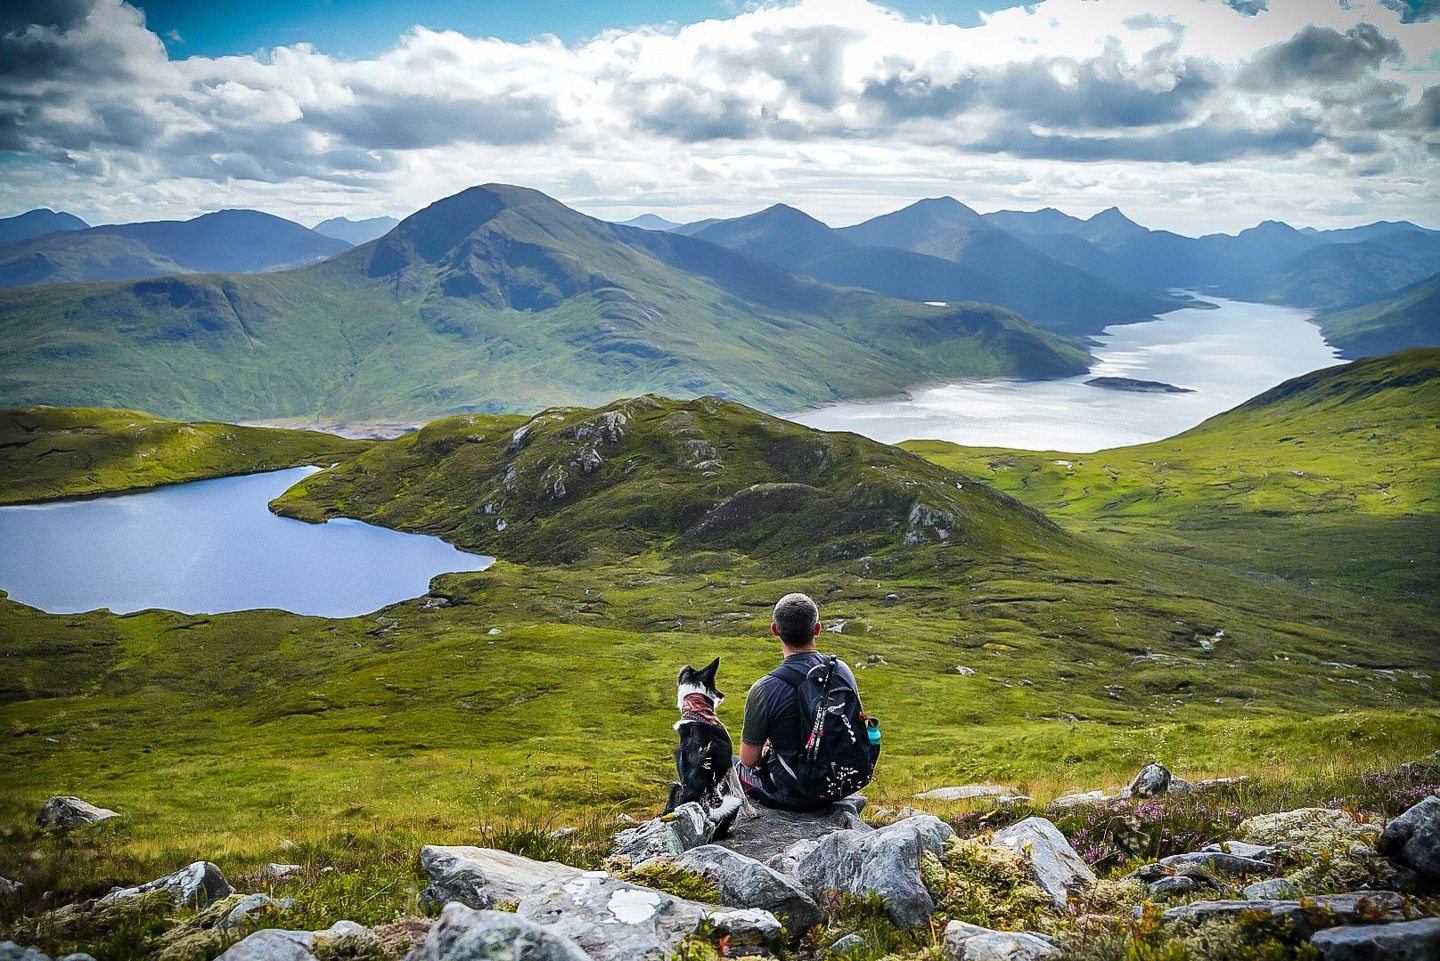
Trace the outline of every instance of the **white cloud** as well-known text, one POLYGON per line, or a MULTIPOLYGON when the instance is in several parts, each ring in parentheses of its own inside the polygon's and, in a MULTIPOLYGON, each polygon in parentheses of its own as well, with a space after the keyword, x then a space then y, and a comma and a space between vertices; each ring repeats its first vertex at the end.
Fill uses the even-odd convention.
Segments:
POLYGON ((171 60, 138 11, 113 0, 18 3, 0 22, 0 205, 14 212, 36 205, 68 208, 98 220, 183 216, 224 205, 255 206, 310 222, 336 213, 401 215, 473 183, 502 180, 538 187, 594 213, 621 217, 652 208, 674 218, 736 214, 782 198, 837 224, 893 208, 916 197, 950 194, 982 209, 1055 205, 1083 213, 1116 203, 1145 223, 1193 231, 1243 226, 1268 215, 1321 226, 1370 215, 1440 221, 1433 184, 1440 160, 1436 63, 1440 26, 1379 2, 1166 0, 1049 0, 988 15, 975 28, 911 20, 867 0, 819 0, 764 6, 698 24, 612 31, 568 47, 552 37, 521 45, 417 28, 373 60, 342 60, 304 43, 252 56, 171 60))

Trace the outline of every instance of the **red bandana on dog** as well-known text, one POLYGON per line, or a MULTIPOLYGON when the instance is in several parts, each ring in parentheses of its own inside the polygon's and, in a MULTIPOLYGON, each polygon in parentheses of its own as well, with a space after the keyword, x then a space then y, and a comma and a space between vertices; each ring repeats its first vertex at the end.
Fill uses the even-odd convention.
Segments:
POLYGON ((692 721, 716 725, 720 724, 714 712, 714 705, 707 696, 697 693, 691 693, 684 696, 681 706, 682 722, 692 721))

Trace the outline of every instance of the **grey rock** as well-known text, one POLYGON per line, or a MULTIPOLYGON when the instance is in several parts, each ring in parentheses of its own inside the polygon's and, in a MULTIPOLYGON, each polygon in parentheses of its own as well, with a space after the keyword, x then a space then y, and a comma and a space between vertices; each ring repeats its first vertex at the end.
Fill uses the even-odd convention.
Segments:
POLYGON ((1201 850, 1205 852, 1222 852, 1274 863, 1288 859, 1292 849, 1287 845, 1266 845, 1254 844, 1238 841, 1225 841, 1205 845, 1201 850))
POLYGON ((215 900, 229 896, 234 890, 217 866, 207 861, 197 861, 174 873, 134 887, 114 889, 100 899, 99 904, 109 904, 155 891, 163 892, 178 906, 203 907, 215 900))
POLYGON ((1248 900, 1298 900, 1302 893, 1293 884, 1284 878, 1272 878, 1253 883, 1243 888, 1242 895, 1248 900))
POLYGON ((953 801, 977 798, 990 798, 1016 794, 1016 788, 987 784, 969 784, 937 788, 915 795, 916 799, 928 800, 953 801))
POLYGON ((270 909, 281 911, 293 909, 295 903, 293 899, 274 899, 262 892, 245 896, 216 923, 216 928, 225 932, 241 929, 250 915, 270 909))
POLYGON ((1318 950, 1323 961, 1431 961, 1440 956, 1440 918, 1432 917, 1418 920, 1388 924, 1330 928, 1314 935, 1310 943, 1318 950))
POLYGON ((1165 857, 1158 864, 1176 874, 1192 874, 1197 871, 1229 877, 1258 876, 1270 876, 1277 872, 1276 866, 1269 862, 1240 856, 1232 853, 1212 852, 1191 852, 1165 857))
POLYGON ((265 865, 258 873, 262 877, 274 880, 284 880, 300 870, 301 866, 297 864, 285 864, 272 862, 265 865))
POLYGON ((944 956, 951 961, 1049 961, 1062 957, 1059 947, 1049 937, 1029 932, 996 931, 958 921, 952 921, 945 929, 943 944, 944 956))
POLYGON ((1146 798, 1159 796, 1166 793, 1172 778, 1171 772, 1162 765, 1153 762, 1146 765, 1135 777, 1127 789, 1126 796, 1146 798))
POLYGON ((71 796, 53 796, 46 801, 36 818, 36 824, 42 827, 61 827, 76 826, 97 823, 121 816, 115 811, 95 806, 77 797, 71 796))
POLYGON ((49 956, 34 948, 21 946, 12 940, 0 941, 0 961, 50 961, 49 956))
POLYGON ((1274 845, 1285 843, 1319 849, 1348 847, 1352 843, 1373 844, 1381 829, 1375 825, 1357 822, 1344 812, 1325 808, 1303 808, 1290 811, 1255 816, 1241 823, 1239 831, 1242 840, 1252 843, 1274 845))
POLYGON ((0 895, 6 895, 15 893, 23 889, 23 884, 0 876, 0 895))
MULTIPOLYGON (((1197 922, 1215 918, 1232 918, 1245 911, 1258 911, 1287 917, 1300 931, 1308 933, 1310 928, 1307 912, 1300 900, 1231 900, 1199 901, 1165 910, 1163 917, 1166 922, 1186 921, 1197 922)), ((1334 913, 1341 923, 1374 919, 1376 911, 1387 921, 1404 921, 1404 898, 1392 891, 1358 891, 1349 893, 1319 896, 1305 900, 1304 905, 1317 905, 1334 913)))
POLYGON ((1151 898, 1162 900, 1169 900, 1189 895, 1197 891, 1204 885, 1200 880, 1186 876, 1161 877, 1147 885, 1147 892, 1151 898))
POLYGON ((934 911, 934 902, 919 876, 921 856, 926 850, 939 857, 945 840, 955 834, 948 824, 931 815, 919 815, 870 832, 847 830, 829 834, 798 864, 798 878, 809 894, 818 900, 830 891, 855 894, 873 893, 884 898, 890 918, 900 927, 913 928, 926 924, 934 911))
POLYGON ((659 860, 677 857, 691 848, 706 844, 714 836, 715 824, 708 819, 702 806, 693 802, 679 806, 667 819, 656 818, 620 832, 616 835, 615 856, 628 859, 634 866, 641 866, 659 860))
POLYGON ((1193 792, 1204 792, 1241 785, 1249 782, 1250 777, 1245 775, 1230 777, 1223 777, 1192 782, 1190 786, 1193 792))
POLYGON ((753 859, 718 845, 711 844, 692 849, 678 859, 677 864, 702 875, 720 888, 722 904, 736 907, 763 909, 779 918, 791 934, 799 934, 823 920, 823 914, 815 901, 792 879, 753 859))
POLYGON ((555 889, 584 873, 578 869, 554 862, 540 862, 504 851, 465 846, 426 846, 421 848, 420 865, 431 881, 421 896, 422 904, 440 906, 456 901, 476 909, 491 909, 501 902, 516 902, 537 891, 555 889))
POLYGON ((75 952, 61 957, 56 961, 97 961, 92 955, 84 952, 75 952))
POLYGON ((847 957, 864 949, 866 944, 863 938, 857 934, 847 934, 831 944, 828 950, 830 955, 838 957, 847 957))
POLYGON ((1180 795, 1192 793, 1195 787, 1192 783, 1172 774, 1166 789, 1166 793, 1172 795, 1180 795))
POLYGON ((765 862, 765 865, 781 875, 793 879, 797 876, 799 862, 807 855, 817 847, 819 842, 815 840, 803 839, 797 841, 784 851, 775 855, 765 862))
POLYGON ((668 957, 685 938, 695 933, 714 909, 708 905, 677 898, 662 892, 620 881, 600 872, 586 872, 553 890, 532 893, 520 901, 516 914, 574 941, 594 961, 634 961, 638 959, 658 959, 668 957))
POLYGON ((1051 802, 1050 806, 1062 809, 1073 807, 1106 803, 1113 799, 1101 790, 1096 790, 1088 792, 1072 793, 1060 797, 1051 802))
POLYGON ((994 834, 993 843, 1005 846, 1026 856, 1032 875, 1039 886, 1047 893, 1058 908, 1064 908, 1070 895, 1087 889, 1096 881, 1096 876, 1074 850, 1060 831, 1048 819, 1032 816, 994 834))
POLYGON ((1431 795, 1410 808, 1386 826, 1374 846, 1379 852, 1431 880, 1440 880, 1440 796, 1431 795))
POLYGON ((765 863, 802 840, 818 841, 829 834, 843 830, 867 832, 873 829, 858 816, 864 800, 842 802, 814 812, 797 812, 753 806, 751 812, 741 811, 726 839, 717 843, 765 863))
POLYGON ((350 921, 340 921, 326 929, 318 931, 294 931, 279 929, 262 929, 235 943, 218 957, 216 961, 315 961, 317 947, 323 942, 343 939, 372 940, 373 934, 362 926, 350 921))
POLYGON ((458 902, 446 906, 424 940, 411 951, 405 961, 589 961, 589 957, 573 940, 511 913, 472 909, 458 902))
POLYGON ((785 939, 785 929, 777 918, 768 911, 757 908, 746 908, 737 910, 717 912, 709 917, 713 932, 718 937, 728 937, 731 947, 766 947, 778 945, 785 939))

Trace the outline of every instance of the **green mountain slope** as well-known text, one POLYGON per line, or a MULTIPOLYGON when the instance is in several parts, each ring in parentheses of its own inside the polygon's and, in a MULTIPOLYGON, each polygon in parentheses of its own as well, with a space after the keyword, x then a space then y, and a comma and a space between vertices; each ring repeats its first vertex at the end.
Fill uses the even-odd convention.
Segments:
POLYGON ((52 233, 0 246, 0 287, 142 278, 185 272, 221 272, 260 273, 313 263, 350 248, 347 242, 319 234, 289 220, 252 210, 225 210, 184 221, 161 221, 110 225, 52 233))
POLYGON ((232 474, 285 468, 306 464, 326 465, 365 450, 371 442, 349 440, 317 432, 279 430, 210 423, 191 424, 159 419, 136 411, 38 407, 0 410, 0 505, 135 490, 232 474))
POLYGON ((1009 307, 1042 328, 1071 338, 1097 332, 1109 324, 1141 320, 1182 305, 1177 300, 1124 290, 1053 259, 1001 231, 974 222, 958 202, 924 201, 876 221, 837 231, 791 207, 779 203, 756 214, 709 224, 693 236, 771 261, 784 268, 831 283, 849 285, 915 301, 981 301, 1009 307), (896 246, 907 233, 918 239, 896 246))
MULTIPOLYGON (((1440 271, 1440 234, 1418 231, 1396 231, 1356 242, 1327 244, 1232 286, 1231 291, 1243 298, 1332 311, 1384 298, 1440 271)), ((1397 344, 1396 348, 1421 345, 1417 343, 1397 344)))
POLYGON ((1427 349, 1368 359, 1298 377, 1179 436, 1147 445, 1082 454, 968 448, 937 441, 914 441, 901 445, 954 470, 970 473, 1047 513, 1068 528, 1161 548, 1237 569, 1264 572, 1314 590, 1329 585, 1356 597, 1388 596, 1435 611, 1440 595, 1440 371, 1440 350, 1427 349))
POLYGON ((265 275, 194 275, 116 284, 64 285, 0 292, 0 403, 129 406, 196 419, 310 418, 396 421, 456 412, 534 410, 556 402, 602 403, 622 394, 659 390, 682 394, 721 393, 771 408, 792 408, 835 397, 882 395, 934 376, 1052 376, 1079 372, 1087 358, 998 307, 971 304, 937 308, 829 287, 695 239, 618 226, 585 217, 534 191, 494 185, 465 191, 414 214, 384 237, 309 268, 265 275))
POLYGON ((1328 340, 1340 348, 1343 354, 1350 357, 1376 355, 1419 346, 1440 346, 1440 273, 1378 301, 1343 311, 1322 315, 1318 321, 1328 340))

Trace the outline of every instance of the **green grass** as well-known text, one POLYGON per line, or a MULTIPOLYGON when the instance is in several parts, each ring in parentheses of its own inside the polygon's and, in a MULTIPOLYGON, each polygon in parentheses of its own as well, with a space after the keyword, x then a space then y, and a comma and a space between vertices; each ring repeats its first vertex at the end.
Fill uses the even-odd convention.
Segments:
POLYGON ((770 409, 792 409, 822 400, 896 393, 919 379, 947 376, 1055 376, 1083 371, 1086 354, 1035 329, 1006 309, 978 303, 939 308, 821 284, 699 241, 607 224, 585 217, 534 191, 498 186, 468 190, 409 217, 388 236, 308 268, 262 275, 197 274, 129 282, 53 285, 0 292, 0 403, 136 408, 188 419, 396 422, 471 411, 533 411, 553 402, 595 404, 649 391, 726 395, 770 409))
POLYGON ((325 466, 365 450, 371 442, 355 441, 317 432, 278 430, 210 423, 184 423, 161 419, 135 411, 39 407, 0 410, 0 505, 145 489, 167 484, 310 464, 325 466))
MULTIPOLYGON (((777 661, 768 609, 787 590, 811 592, 830 626, 823 645, 856 666, 867 709, 882 719, 885 749, 871 798, 898 807, 922 789, 972 781, 1004 782, 1043 801, 1070 790, 1120 787, 1144 762, 1157 758, 1188 779, 1251 773, 1255 804, 1316 804, 1367 791, 1357 773, 1430 752, 1440 737, 1434 597, 1415 596, 1429 574, 1408 573, 1385 556, 1395 543, 1421 552, 1434 505, 1437 352, 1412 353, 1304 377, 1168 443, 1073 458, 1079 482, 1051 456, 921 446, 945 466, 850 435, 824 435, 722 402, 644 399, 604 411, 558 409, 531 418, 455 417, 370 449, 288 492, 277 504, 308 519, 343 514, 437 534, 505 558, 484 572, 440 576, 431 587, 443 607, 412 599, 365 617, 330 620, 263 610, 205 617, 167 613, 49 615, 0 599, 0 769, 0 873, 29 885, 0 921, 32 912, 43 888, 74 896, 105 879, 142 881, 204 856, 241 878, 269 860, 305 862, 309 921, 383 919, 414 911, 420 843, 483 843, 587 866, 600 864, 618 815, 657 813, 672 773, 674 678, 679 666, 721 656, 722 719, 735 729, 745 687, 777 661), (25 826, 45 797, 73 792, 126 815, 117 824, 53 839, 25 826), (794 497, 795 524, 729 498, 756 482, 794 497), (1289 533, 1309 535, 1301 560, 1315 576, 1287 576, 1273 547, 1289 533), (947 516, 910 538, 913 504, 947 516), (1019 501, 974 482, 966 471, 1010 488, 1019 501), (1341 542, 1355 552, 1340 560, 1326 552, 1341 542), (590 428, 621 426, 608 442, 590 428)), ((1176 811, 1173 823, 1210 833, 1230 824, 1211 811, 1176 811)), ((1149 842, 1108 830, 1094 838, 1121 851, 1149 842)), ((966 805, 935 808, 977 830, 966 805)), ((869 925, 862 905, 845 924, 869 925)))

